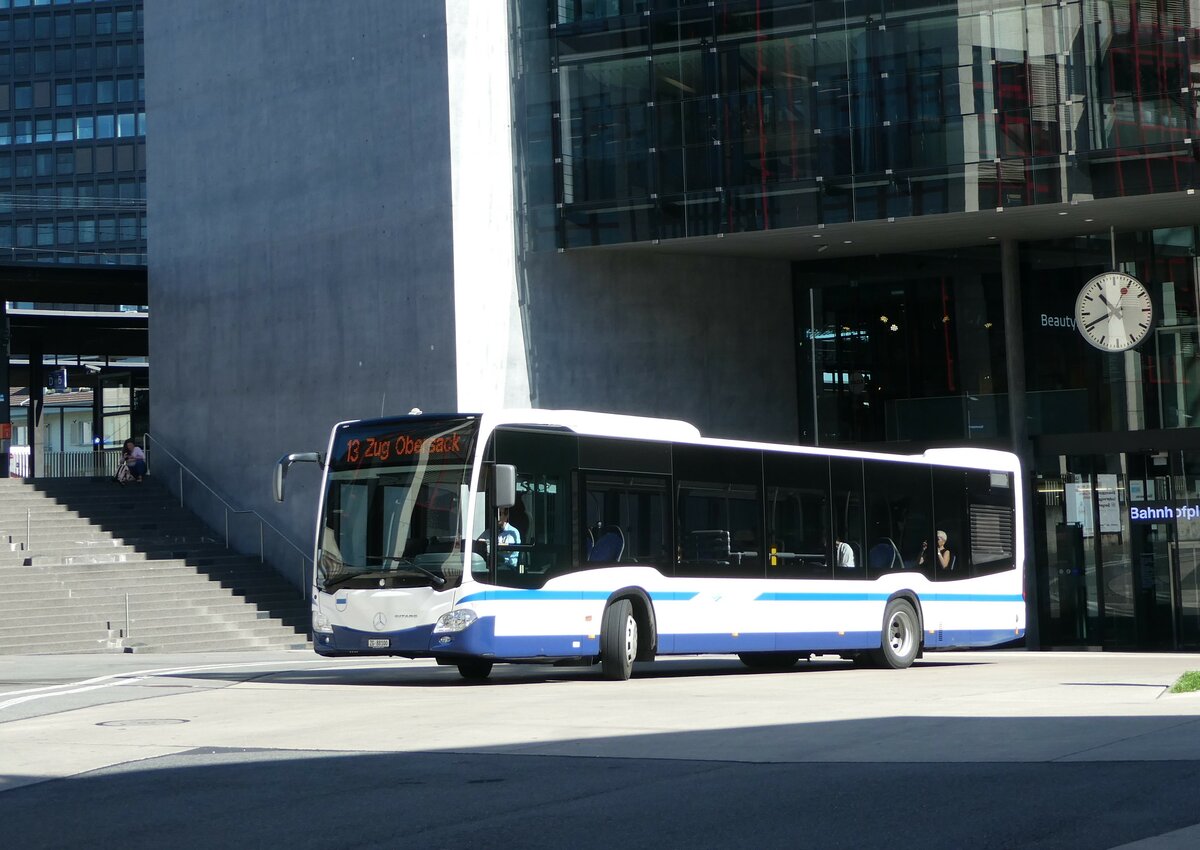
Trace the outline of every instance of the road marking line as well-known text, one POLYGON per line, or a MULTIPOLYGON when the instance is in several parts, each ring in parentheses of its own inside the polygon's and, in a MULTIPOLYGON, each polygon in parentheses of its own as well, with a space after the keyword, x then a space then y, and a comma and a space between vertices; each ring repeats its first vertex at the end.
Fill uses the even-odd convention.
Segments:
POLYGON ((45 693, 32 694, 8 700, 0 704, 0 710, 31 701, 49 697, 81 693, 89 691, 124 685, 129 683, 143 681, 149 676, 125 679, 68 690, 45 693))
MULTIPOLYGON (((5 695, 13 698, 0 702, 0 710, 30 701, 53 696, 73 694, 142 681, 148 678, 200 671, 278 665, 280 661, 264 661, 168 668, 156 668, 118 673, 79 681, 18 691, 10 692, 5 695)), ((328 659, 297 659, 294 663, 306 664, 321 663, 329 663, 328 659)))

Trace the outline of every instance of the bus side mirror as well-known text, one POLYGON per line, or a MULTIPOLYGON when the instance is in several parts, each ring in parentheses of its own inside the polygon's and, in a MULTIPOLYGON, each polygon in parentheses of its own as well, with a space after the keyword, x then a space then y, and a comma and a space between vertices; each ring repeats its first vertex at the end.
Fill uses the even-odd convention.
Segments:
POLYGON ((505 508, 512 507, 516 501, 516 473, 515 466, 506 464, 498 464, 494 466, 493 489, 493 495, 494 503, 497 508, 505 508))
POLYGON ((282 503, 284 499, 284 481, 288 470, 293 463, 304 462, 316 463, 320 465, 323 461, 320 454, 316 452, 308 452, 304 453, 291 453, 280 458, 274 471, 273 482, 273 492, 275 500, 282 503))

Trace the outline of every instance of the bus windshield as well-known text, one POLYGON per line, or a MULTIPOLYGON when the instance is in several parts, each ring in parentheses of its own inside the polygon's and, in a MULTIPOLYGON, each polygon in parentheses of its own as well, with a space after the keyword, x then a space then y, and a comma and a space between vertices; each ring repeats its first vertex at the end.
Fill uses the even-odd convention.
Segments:
POLYGON ((463 558, 462 515, 478 427, 475 419, 454 418, 347 424, 337 431, 330 460, 317 563, 316 586, 329 593, 339 588, 368 588, 424 586, 445 589, 460 584, 463 558))

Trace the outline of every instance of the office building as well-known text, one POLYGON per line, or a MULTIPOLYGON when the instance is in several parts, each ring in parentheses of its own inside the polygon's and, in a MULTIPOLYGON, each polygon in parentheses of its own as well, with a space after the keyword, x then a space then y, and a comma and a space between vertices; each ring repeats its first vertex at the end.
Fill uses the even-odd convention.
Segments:
POLYGON ((20 262, 145 265, 146 245, 144 206, 145 168, 145 96, 142 69, 142 2, 107 2, 103 0, 0 0, 0 258, 20 262))
MULTIPOLYGON (((504 405, 584 408, 687 418, 708 434, 913 451, 949 443, 1014 448, 1029 464, 1029 600, 1037 645, 1141 649, 1200 648, 1200 528, 1185 507, 1200 499, 1200 436, 1196 388, 1197 302, 1197 2, 820 2, 785 0, 583 0, 356 4, 352 11, 322 2, 173 2, 147 9, 147 59, 156 141, 151 151, 153 347, 161 432, 203 463, 238 457, 230 482, 265 508, 267 469, 281 451, 320 448, 332 421, 382 413, 504 405), (1106 285, 1144 300, 1146 321, 1124 321, 1125 302, 1088 314, 1106 285), (211 421, 242 423, 233 434, 214 434, 211 421)), ((276 517, 302 542, 312 526, 298 498, 276 517)))
MULTIPOLYGON (((146 401, 146 333, 145 100, 141 0, 0 0, 0 309, 0 321, 11 324, 12 349, 6 356, 0 388, 33 387, 21 410, 0 398, 0 423, 11 424, 19 443, 37 448, 58 445, 44 434, 42 391, 50 369, 68 368, 69 387, 128 398, 132 390, 146 401), (31 271, 30 265, 59 267, 31 271)), ((103 423, 112 405, 98 399, 85 446, 98 435, 103 446, 112 430, 103 423)), ((133 434, 127 422, 116 442, 133 434)))

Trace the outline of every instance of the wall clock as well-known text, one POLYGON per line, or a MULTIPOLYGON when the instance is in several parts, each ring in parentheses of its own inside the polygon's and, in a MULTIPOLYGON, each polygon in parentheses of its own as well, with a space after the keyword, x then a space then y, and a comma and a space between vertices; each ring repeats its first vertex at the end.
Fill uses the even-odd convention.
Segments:
POLYGON ((1077 329, 1090 344, 1103 351, 1118 352, 1129 350, 1140 343, 1148 333, 1153 319, 1153 310, 1150 296, 1144 285, 1134 277, 1118 272, 1105 272, 1094 277, 1083 286, 1076 300, 1075 319, 1077 329))

